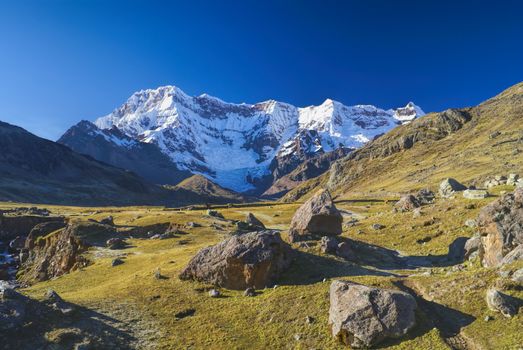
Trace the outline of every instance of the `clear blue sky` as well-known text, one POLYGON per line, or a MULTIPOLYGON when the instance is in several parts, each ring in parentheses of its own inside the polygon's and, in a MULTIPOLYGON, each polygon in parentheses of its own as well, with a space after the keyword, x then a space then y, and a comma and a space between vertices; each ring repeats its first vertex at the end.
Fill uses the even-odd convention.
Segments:
POLYGON ((227 101, 252 103, 271 98, 303 106, 320 103, 328 97, 348 104, 374 104, 384 108, 397 107, 412 100, 428 112, 476 104, 509 86, 523 80, 523 1, 306 1, 226 1, 120 1, 100 0, 40 1, 0 0, 0 120, 19 125, 41 136, 56 139, 70 126, 82 119, 92 120, 108 113, 125 101, 136 90, 170 84, 178 86, 190 94, 210 93, 227 101))

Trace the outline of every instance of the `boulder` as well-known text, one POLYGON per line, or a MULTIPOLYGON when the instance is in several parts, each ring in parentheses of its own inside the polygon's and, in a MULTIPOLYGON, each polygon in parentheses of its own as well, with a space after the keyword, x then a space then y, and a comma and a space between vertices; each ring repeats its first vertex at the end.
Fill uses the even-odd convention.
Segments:
POLYGON ((519 175, 517 174, 509 174, 506 184, 511 186, 515 186, 517 183, 519 179, 519 175))
POLYGON ((467 219, 465 222, 465 226, 472 228, 475 228, 477 225, 476 220, 472 219, 467 219))
POLYGON ((405 292, 369 287, 351 282, 336 280, 330 285, 330 298, 329 323, 332 328, 332 334, 343 343, 354 348, 366 348, 371 347, 389 338, 398 338, 403 336, 416 325, 415 312, 417 307, 415 299, 409 294, 405 292))
POLYGON ((179 277, 183 280, 195 280, 208 283, 225 288, 240 290, 250 287, 261 288, 273 285, 283 271, 287 269, 291 261, 291 249, 281 238, 278 231, 266 231, 252 232, 233 236, 213 246, 200 250, 190 261, 179 277))
POLYGON ((338 246, 338 240, 334 237, 327 236, 323 236, 320 241, 320 251, 325 254, 335 254, 338 246))
POLYGON ((264 229, 266 228, 264 224, 257 218, 252 213, 248 213, 245 222, 248 224, 252 227, 255 228, 264 229))
POLYGON ((515 282, 523 285, 523 268, 521 268, 517 270, 512 274, 511 280, 515 282))
POLYGON ((512 263, 516 261, 520 261, 523 260, 523 244, 520 244, 519 246, 512 250, 506 255, 503 258, 500 264, 500 265, 504 265, 512 263))
POLYGON ((518 307, 515 301, 515 299, 508 295, 501 292, 494 288, 492 288, 487 291, 486 298, 487 304, 489 308, 493 311, 500 312, 506 317, 510 317, 514 316, 517 312, 518 307))
POLYGON ((126 244, 124 240, 120 238, 114 237, 107 240, 106 243, 107 248, 112 249, 121 249, 125 248, 126 244))
POLYGON ((439 193, 441 197, 448 198, 453 196, 458 192, 463 191, 467 189, 467 187, 460 183, 456 180, 452 178, 448 178, 446 179, 440 183, 439 189, 439 193))
POLYGON ((497 200, 484 207, 480 212, 477 220, 478 230, 481 235, 482 248, 480 252, 483 265, 487 267, 493 267, 501 265, 504 257, 523 243, 523 189, 517 189, 512 193, 506 194, 497 200))
POLYGON ((220 219, 224 219, 224 216, 219 212, 215 210, 208 209, 207 211, 207 215, 211 217, 219 218, 220 219))
POLYGON ((486 190, 468 189, 463 192, 463 196, 464 198, 473 200, 478 199, 483 199, 488 197, 490 195, 489 194, 486 190))
POLYGON ((340 235, 342 232, 342 227, 343 217, 334 204, 330 194, 327 190, 321 190, 307 201, 297 210, 292 219, 289 232, 290 242, 294 242, 311 235, 329 235, 327 236, 340 235))
POLYGON ((434 192, 429 189, 420 189, 416 195, 418 202, 422 205, 430 204, 434 202, 435 198, 435 196, 434 192))
POLYGON ((471 258, 476 253, 481 249, 481 236, 477 235, 470 238, 465 242, 464 249, 464 258, 467 259, 471 258))
POLYGON ((400 199, 394 206, 395 209, 400 212, 404 212, 411 211, 421 206, 420 202, 415 196, 411 194, 403 195, 400 199))
POLYGON ((108 216, 99 221, 100 224, 105 225, 114 226, 114 220, 112 216, 108 216))

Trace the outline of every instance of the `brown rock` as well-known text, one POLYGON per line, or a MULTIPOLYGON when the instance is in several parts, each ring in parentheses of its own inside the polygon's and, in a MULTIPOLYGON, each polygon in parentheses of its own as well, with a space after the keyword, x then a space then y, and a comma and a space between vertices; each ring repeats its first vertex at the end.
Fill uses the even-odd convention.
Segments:
POLYGON ((297 241, 304 237, 311 235, 340 235, 342 232, 342 223, 343 219, 341 214, 335 206, 332 200, 330 193, 326 190, 321 190, 306 202, 297 210, 292 219, 289 233, 289 237, 292 242, 297 241))
POLYGON ((279 276, 290 264, 291 249, 281 238, 278 232, 269 230, 235 235, 213 246, 200 250, 191 260, 179 277, 183 280, 195 280, 212 284, 225 288, 240 290, 251 287, 260 289, 274 284, 279 276))
POLYGON ((523 243, 523 189, 517 189, 512 193, 507 194, 482 209, 477 220, 478 229, 482 237, 482 250, 480 251, 483 265, 487 267, 493 267, 502 264, 504 257, 523 243))
POLYGON ((421 206, 421 204, 417 198, 413 195, 412 194, 409 194, 402 196, 399 201, 395 204, 394 208, 398 211, 400 212, 404 212, 411 211, 421 206))

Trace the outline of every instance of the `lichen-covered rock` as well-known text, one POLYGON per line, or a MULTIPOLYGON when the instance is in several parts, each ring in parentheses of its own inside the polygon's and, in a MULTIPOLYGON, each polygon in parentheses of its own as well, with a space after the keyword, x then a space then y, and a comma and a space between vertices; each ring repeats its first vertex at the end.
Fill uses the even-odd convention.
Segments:
POLYGON ((399 211, 400 212, 404 212, 411 211, 421 206, 421 204, 417 198, 413 195, 412 194, 409 194, 402 196, 398 202, 394 205, 395 210, 399 211))
POLYGON ((354 348, 366 348, 376 345, 388 338, 397 338, 403 336, 416 325, 415 312, 417 307, 415 299, 409 294, 405 292, 369 287, 351 282, 336 280, 330 285, 330 298, 329 321, 332 327, 332 335, 338 338, 341 342, 354 348))
POLYGON ((482 243, 481 256, 483 265, 487 267, 492 267, 502 265, 504 257, 523 243, 523 189, 517 189, 512 193, 506 194, 497 200, 486 206, 481 210, 477 220, 478 230, 482 237, 481 239, 482 243))
POLYGON ((235 235, 213 246, 200 250, 190 261, 179 277, 183 280, 195 280, 212 284, 220 287, 239 290, 245 289, 249 287, 262 288, 273 285, 285 269, 289 266, 291 259, 291 249, 281 238, 278 232, 269 230, 235 235))
POLYGON ((472 199, 472 200, 488 198, 489 194, 486 190, 471 189, 468 189, 463 192, 463 197, 467 199, 472 199))
POLYGON ((440 196, 446 198, 454 196, 457 192, 463 191, 467 189, 467 187, 460 183, 456 180, 452 178, 448 178, 443 181, 440 184, 439 188, 439 192, 440 196))
POLYGON ((342 232, 342 225, 343 219, 341 214, 333 203, 330 193, 326 190, 320 190, 297 210, 292 219, 289 232, 289 237, 292 242, 298 241, 302 238, 312 235, 330 236, 335 235, 340 235, 342 232))
POLYGON ((517 306, 513 298, 503 293, 496 289, 492 288, 487 291, 486 298, 487 304, 490 309, 494 311, 502 313, 506 317, 510 317, 514 316, 517 312, 517 306))

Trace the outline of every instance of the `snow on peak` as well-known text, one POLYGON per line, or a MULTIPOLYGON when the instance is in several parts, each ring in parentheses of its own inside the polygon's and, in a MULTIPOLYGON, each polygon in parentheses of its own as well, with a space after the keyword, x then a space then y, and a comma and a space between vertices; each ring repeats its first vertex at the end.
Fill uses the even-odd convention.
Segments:
POLYGON ((424 114, 422 110, 412 103, 402 108, 388 111, 369 105, 346 106, 339 102, 327 98, 321 105, 301 108, 282 102, 270 100, 254 104, 234 104, 206 94, 192 97, 175 86, 165 86, 155 89, 137 91, 121 106, 108 115, 97 119, 94 123, 101 129, 117 128, 126 135, 134 139, 155 144, 181 168, 207 175, 222 186, 239 191, 252 189, 251 179, 269 174, 269 165, 276 156, 292 153, 294 145, 299 144, 312 152, 330 151, 340 147, 359 147, 368 141, 402 123, 424 114), (295 142, 305 131, 314 131, 315 137, 295 142), (303 145, 304 141, 315 143, 310 145, 303 145))

